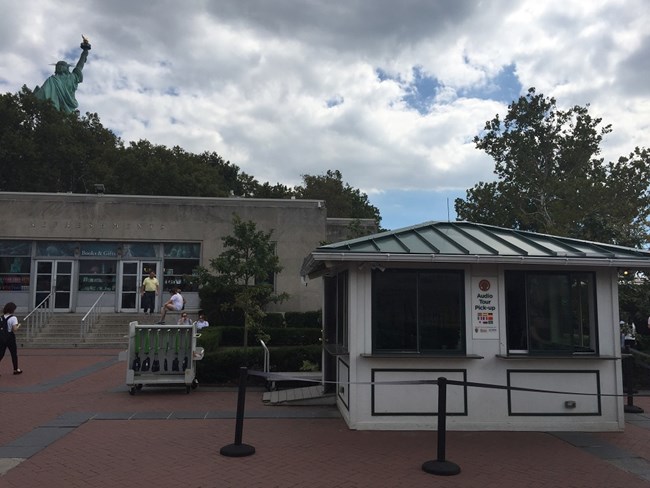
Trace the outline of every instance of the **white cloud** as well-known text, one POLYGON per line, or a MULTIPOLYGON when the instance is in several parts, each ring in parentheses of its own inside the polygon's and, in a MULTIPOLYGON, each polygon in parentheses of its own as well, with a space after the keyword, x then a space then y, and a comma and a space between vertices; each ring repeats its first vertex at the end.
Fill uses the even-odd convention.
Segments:
POLYGON ((493 176, 490 158, 476 150, 471 140, 496 113, 506 113, 503 102, 490 100, 497 74, 512 64, 524 90, 531 85, 563 106, 591 104, 592 115, 615 127, 603 146, 603 155, 610 160, 646 144, 650 114, 650 36, 647 28, 650 12, 644 0, 575 0, 470 2, 415 0, 351 0, 346 2, 273 0, 224 0, 212 2, 74 0, 65 2, 28 0, 18 3, 4 0, 0 29, 0 90, 13 92, 42 83, 57 59, 75 60, 81 32, 89 36, 93 46, 77 96, 82 111, 97 112, 103 123, 127 141, 142 139, 195 152, 214 151, 262 181, 300 184, 300 174, 322 174, 328 169, 339 169, 351 186, 383 193, 395 190, 463 190, 493 176), (440 85, 427 113, 420 113, 403 100, 417 68, 440 85), (393 79, 381 81, 376 74, 379 68, 393 79), (460 99, 458 93, 473 93, 460 99))

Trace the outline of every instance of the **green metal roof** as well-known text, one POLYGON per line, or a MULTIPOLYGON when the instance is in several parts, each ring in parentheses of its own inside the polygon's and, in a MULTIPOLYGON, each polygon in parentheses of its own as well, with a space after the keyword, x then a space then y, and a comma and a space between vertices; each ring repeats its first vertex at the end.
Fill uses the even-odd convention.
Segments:
POLYGON ((650 267, 650 251, 619 246, 503 228, 468 222, 426 222, 421 224, 318 247, 306 258, 301 271, 302 276, 317 275, 330 263, 336 261, 377 262, 470 262, 560 264, 627 267, 650 267))

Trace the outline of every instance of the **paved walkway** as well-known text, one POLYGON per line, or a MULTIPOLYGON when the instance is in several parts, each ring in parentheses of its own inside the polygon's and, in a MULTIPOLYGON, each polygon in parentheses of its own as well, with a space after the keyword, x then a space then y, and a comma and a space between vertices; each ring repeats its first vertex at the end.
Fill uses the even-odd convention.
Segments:
POLYGON ((422 472, 422 463, 436 458, 436 432, 384 432, 350 431, 333 407, 264 407, 261 389, 248 390, 242 442, 256 447, 255 455, 235 459, 219 455, 220 449, 234 441, 237 394, 235 390, 201 386, 187 395, 184 388, 168 389, 146 388, 131 397, 125 384, 126 363, 118 361, 118 350, 19 350, 23 375, 13 376, 8 356, 0 365, 0 487, 195 487, 431 487, 543 487, 638 488, 650 486, 650 397, 638 397, 634 402, 649 414, 628 414, 625 433, 448 432, 446 455, 462 469, 458 476, 442 477, 422 472))

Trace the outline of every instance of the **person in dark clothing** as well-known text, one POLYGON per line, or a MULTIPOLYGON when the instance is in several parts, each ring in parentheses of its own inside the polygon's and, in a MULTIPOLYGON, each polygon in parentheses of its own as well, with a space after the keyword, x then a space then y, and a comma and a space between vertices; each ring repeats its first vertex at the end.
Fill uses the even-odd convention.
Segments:
POLYGON ((17 318, 13 315, 16 309, 16 305, 12 302, 8 302, 3 308, 2 324, 0 324, 0 363, 5 355, 6 349, 9 349, 14 369, 13 374, 17 375, 22 373, 22 370, 18 367, 17 344, 15 334, 20 326, 17 318))

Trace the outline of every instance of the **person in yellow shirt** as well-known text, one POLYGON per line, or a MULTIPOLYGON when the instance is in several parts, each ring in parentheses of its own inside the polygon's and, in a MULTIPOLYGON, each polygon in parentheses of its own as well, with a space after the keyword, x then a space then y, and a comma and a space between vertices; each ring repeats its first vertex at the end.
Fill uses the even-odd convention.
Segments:
POLYGON ((154 271, 151 271, 148 277, 146 277, 143 281, 141 289, 142 299, 142 305, 145 315, 149 310, 149 314, 153 314, 155 306, 156 298, 159 292, 159 282, 154 271))

